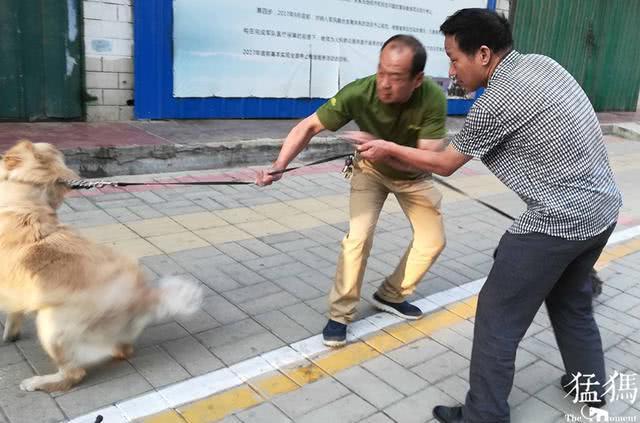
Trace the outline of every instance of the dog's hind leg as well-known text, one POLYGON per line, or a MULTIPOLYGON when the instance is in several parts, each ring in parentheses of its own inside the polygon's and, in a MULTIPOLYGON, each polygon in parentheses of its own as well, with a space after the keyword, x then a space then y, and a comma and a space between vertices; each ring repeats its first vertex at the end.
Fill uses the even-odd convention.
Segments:
POLYGON ((85 370, 81 368, 60 368, 57 373, 40 376, 33 376, 22 381, 19 388, 24 391, 34 391, 39 390, 49 392, 66 391, 83 379, 86 374, 85 370))
POLYGON ((19 339, 23 320, 24 314, 20 312, 14 313, 9 313, 6 320, 4 332, 3 337, 3 342, 13 342, 19 339))
POLYGON ((58 372, 52 374, 32 377, 22 381, 20 388, 25 391, 31 391, 40 390, 49 392, 66 391, 83 379, 86 374, 85 367, 107 359, 113 351, 111 347, 95 345, 81 339, 83 337, 76 334, 71 334, 65 328, 65 320, 66 316, 62 310, 46 309, 38 313, 37 322, 38 333, 42 346, 58 367, 58 372))

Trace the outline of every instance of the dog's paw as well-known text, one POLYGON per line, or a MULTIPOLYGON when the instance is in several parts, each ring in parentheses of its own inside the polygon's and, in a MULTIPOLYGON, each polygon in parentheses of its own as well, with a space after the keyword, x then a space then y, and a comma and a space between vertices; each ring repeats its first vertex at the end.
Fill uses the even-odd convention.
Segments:
POLYGON ((20 389, 23 391, 32 392, 38 390, 40 386, 41 382, 40 379, 42 378, 39 376, 33 376, 35 377, 28 378, 23 380, 20 384, 20 389))
POLYGON ((19 340, 21 336, 20 332, 13 334, 5 334, 3 337, 3 341, 6 343, 10 343, 15 342, 19 340))
POLYGON ((112 354, 114 359, 119 360, 126 360, 132 357, 133 355, 134 350, 132 345, 130 344, 120 344, 114 348, 113 354, 112 354))

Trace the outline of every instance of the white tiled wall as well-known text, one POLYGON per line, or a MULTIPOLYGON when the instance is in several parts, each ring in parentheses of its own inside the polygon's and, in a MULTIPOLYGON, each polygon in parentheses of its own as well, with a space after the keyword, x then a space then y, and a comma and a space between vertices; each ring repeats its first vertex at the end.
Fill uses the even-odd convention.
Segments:
POLYGON ((86 72, 86 83, 87 93, 96 99, 87 102, 87 118, 92 121, 107 120, 128 120, 132 118, 133 110, 132 102, 133 96, 133 23, 132 0, 83 0, 84 20, 86 72))
POLYGON ((510 0, 497 0, 496 9, 497 12, 502 14, 506 17, 508 18, 509 16, 510 4, 510 0))

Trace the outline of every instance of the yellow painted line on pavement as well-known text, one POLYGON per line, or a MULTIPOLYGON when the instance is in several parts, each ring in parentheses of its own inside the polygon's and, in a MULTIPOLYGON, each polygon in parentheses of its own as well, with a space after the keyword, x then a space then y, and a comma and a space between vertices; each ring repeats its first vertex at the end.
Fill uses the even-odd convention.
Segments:
POLYGON ((408 344, 424 337, 437 330, 466 319, 463 315, 467 315, 476 308, 468 303, 475 304, 472 298, 451 305, 452 310, 460 311, 459 314, 446 310, 435 312, 426 316, 419 320, 400 324, 384 329, 375 334, 319 357, 312 358, 310 364, 290 370, 281 369, 268 376, 257 378, 235 388, 180 407, 139 420, 145 423, 202 423, 216 421, 230 414, 259 404, 276 395, 289 392, 328 376, 332 376, 343 370, 347 369, 377 357, 384 353, 408 344))
POLYGON ((624 242, 605 248, 605 249, 596 263, 594 267, 598 271, 603 269, 613 261, 634 253, 640 251, 640 238, 635 238, 628 241, 624 242))
MULTIPOLYGON (((215 421, 235 412, 257 405, 277 395, 293 391, 303 386, 357 365, 432 334, 437 331, 473 317, 475 313, 478 299, 478 295, 447 305, 442 309, 429 314, 419 320, 402 323, 382 329, 377 333, 322 356, 311 359, 311 363, 290 369, 281 369, 270 375, 257 378, 240 386, 181 407, 176 410, 171 410, 143 419, 143 423, 201 423, 215 421)), ((640 250, 640 239, 634 239, 607 247, 596 264, 599 271, 613 261, 640 250)))

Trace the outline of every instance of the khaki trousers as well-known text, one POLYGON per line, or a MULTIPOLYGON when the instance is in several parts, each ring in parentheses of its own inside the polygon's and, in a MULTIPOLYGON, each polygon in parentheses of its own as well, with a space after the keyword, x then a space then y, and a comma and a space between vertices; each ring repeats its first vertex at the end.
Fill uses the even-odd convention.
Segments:
POLYGON ((417 285, 445 247, 445 237, 442 216, 440 212, 441 194, 434 186, 431 179, 409 180, 398 180, 389 178, 377 171, 368 163, 360 161, 355 164, 351 182, 349 231, 342 241, 334 285, 329 296, 331 320, 347 324, 354 319, 367 262, 373 242, 374 230, 384 203, 389 193, 393 193, 411 224, 413 231, 413 238, 400 262, 393 273, 384 280, 377 292, 380 297, 389 302, 400 303, 408 296, 413 293, 417 285))

